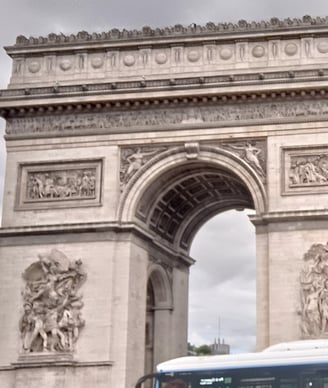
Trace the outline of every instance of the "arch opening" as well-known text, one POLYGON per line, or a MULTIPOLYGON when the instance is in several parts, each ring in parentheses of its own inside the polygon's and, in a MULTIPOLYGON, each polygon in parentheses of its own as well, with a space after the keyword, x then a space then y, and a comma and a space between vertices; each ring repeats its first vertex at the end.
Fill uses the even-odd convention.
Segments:
POLYGON ((228 346, 223 346, 223 342, 230 347, 230 352, 235 353, 255 351, 256 341, 256 260, 255 233, 253 224, 249 221, 248 216, 254 212, 246 208, 243 212, 232 210, 225 212, 213 217, 200 228, 193 240, 190 253, 197 263, 190 269, 189 286, 189 308, 188 331, 188 342, 196 346, 205 344, 211 345, 214 354, 226 351, 228 346))
POLYGON ((207 147, 200 151, 199 156, 189 159, 181 146, 155 162, 143 165, 126 187, 120 206, 120 219, 124 222, 133 222, 148 232, 154 242, 149 248, 149 261, 157 264, 161 271, 153 271, 148 279, 152 285, 154 303, 151 318, 147 307, 147 320, 152 318, 153 332, 152 354, 148 358, 153 365, 170 358, 185 355, 187 350, 188 290, 189 268, 193 261, 189 255, 192 242, 199 229, 214 216, 232 209, 242 210, 253 209, 258 216, 265 212, 266 206, 265 190, 262 178, 242 159, 224 150, 212 147, 207 147), (170 289, 172 293, 172 303, 160 301, 161 291, 170 289), (169 268, 170 276, 165 276, 165 268, 169 268), (161 246, 161 250, 157 251, 156 246, 161 246))
POLYGON ((145 374, 152 373, 156 365, 156 364, 163 360, 163 356, 168 345, 168 339, 170 325, 171 313, 173 308, 172 283, 169 275, 165 269, 159 264, 152 264, 149 269, 148 274, 147 289, 146 312, 145 341, 145 374))

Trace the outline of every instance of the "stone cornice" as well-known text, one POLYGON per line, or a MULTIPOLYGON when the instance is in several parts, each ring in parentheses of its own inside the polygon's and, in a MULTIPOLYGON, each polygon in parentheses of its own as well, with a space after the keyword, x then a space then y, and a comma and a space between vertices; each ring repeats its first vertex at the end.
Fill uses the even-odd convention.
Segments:
POLYGON ((182 91, 174 96, 170 93, 158 97, 142 95, 133 97, 129 94, 122 99, 114 98, 100 99, 96 96, 94 100, 80 98, 76 101, 62 99, 39 102, 33 106, 29 100, 25 106, 19 101, 14 105, 2 108, 2 115, 6 117, 7 123, 6 129, 7 139, 19 139, 24 138, 105 134, 167 130, 202 128, 214 128, 241 125, 256 125, 261 124, 324 121, 328 120, 328 86, 310 84, 306 86, 302 83, 301 87, 279 88, 270 88, 251 91, 248 86, 244 91, 241 87, 219 94, 216 87, 211 90, 186 92, 182 91))
POLYGON ((327 209, 314 209, 316 210, 286 211, 269 212, 260 216, 254 215, 250 215, 249 217, 252 223, 256 226, 267 225, 275 223, 280 223, 310 221, 328 221, 328 213, 327 209))
POLYGON ((300 97, 304 98, 309 97, 313 98, 326 96, 328 92, 328 69, 311 70, 302 71, 283 71, 275 73, 265 73, 237 74, 222 76, 169 79, 150 81, 111 83, 105 83, 21 89, 9 89, 0 91, 0 116, 4 118, 13 117, 24 117, 30 114, 34 116, 47 114, 66 113, 97 112, 104 109, 112 109, 155 108, 162 106, 215 102, 232 103, 249 101, 280 100, 300 97))
POLYGON ((176 257, 188 266, 192 265, 195 261, 189 256, 187 252, 181 249, 177 250, 157 239, 154 234, 153 234, 136 224, 132 223, 110 222, 91 222, 87 223, 61 224, 46 225, 28 226, 6 227, 0 228, 0 246, 25 244, 28 237, 32 238, 36 236, 39 240, 43 236, 46 238, 50 236, 73 234, 84 234, 86 233, 95 235, 98 239, 102 233, 108 233, 113 232, 116 234, 132 234, 144 241, 154 244, 156 248, 176 257))
POLYGON ((17 54, 27 48, 37 50, 38 47, 43 51, 56 47, 64 50, 73 46, 79 47, 79 48, 97 44, 113 44, 117 43, 121 46, 125 44, 145 45, 158 42, 162 43, 178 42, 182 40, 185 42, 190 37, 194 42, 196 37, 204 40, 215 39, 230 39, 234 36, 241 37, 245 39, 249 38, 253 35, 264 33, 268 36, 281 33, 285 34, 296 34, 303 33, 308 34, 319 32, 328 28, 328 17, 315 17, 305 16, 301 19, 293 18, 289 18, 281 20, 273 17, 270 21, 250 22, 241 19, 237 24, 231 23, 214 23, 210 22, 203 26, 198 25, 194 23, 188 26, 183 26, 179 24, 172 27, 160 28, 153 28, 146 26, 139 30, 120 30, 115 28, 107 32, 89 34, 86 30, 73 35, 56 34, 52 33, 45 37, 33 37, 27 38, 21 35, 17 37, 16 45, 5 48, 10 55, 17 54))
POLYGON ((222 25, 208 24, 205 28, 194 25, 185 28, 181 26, 161 30, 146 28, 141 32, 123 32, 96 34, 91 35, 85 32, 69 36, 51 34, 46 38, 20 38, 15 46, 7 47, 7 52, 13 59, 13 67, 9 88, 23 88, 28 91, 38 87, 41 92, 44 87, 52 88, 56 91, 70 88, 74 85, 89 89, 89 84, 108 83, 108 89, 123 88, 163 87, 163 81, 176 83, 184 81, 183 87, 188 87, 188 79, 199 77, 201 83, 219 76, 231 77, 231 73, 244 74, 245 78, 257 71, 257 77, 265 78, 265 73, 300 72, 311 69, 318 71, 326 67, 328 54, 328 18, 304 18, 291 20, 255 23, 240 22, 236 27, 231 24, 222 25))

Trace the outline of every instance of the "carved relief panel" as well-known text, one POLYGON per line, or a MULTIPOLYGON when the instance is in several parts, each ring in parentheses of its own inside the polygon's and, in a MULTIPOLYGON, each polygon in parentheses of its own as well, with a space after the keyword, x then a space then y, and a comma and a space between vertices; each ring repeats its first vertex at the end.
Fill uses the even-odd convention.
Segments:
POLYGON ((158 154, 168 149, 168 147, 158 146, 160 147, 127 147, 121 149, 121 156, 120 179, 121 189, 123 190, 125 186, 135 173, 147 162, 153 157, 158 154))
MULTIPOLYGON (((168 150, 169 146, 147 146, 137 147, 122 147, 121 150, 120 176, 121 190, 123 190, 126 185, 135 173, 139 171, 143 165, 149 161, 156 155, 168 150)), ((218 147, 225 149, 237 155, 247 163, 257 174, 261 180, 265 183, 266 175, 266 141, 261 139, 262 140, 257 140, 223 143, 216 144, 218 147)), ((185 143, 186 158, 188 159, 197 158, 199 151, 200 144, 196 143, 185 143)))
POLYGON ((16 209, 20 210, 42 208, 48 208, 51 202, 51 208, 56 207, 86 206, 91 205, 99 205, 101 198, 101 184, 102 164, 102 160, 93 160, 91 161, 85 161, 54 163, 20 164, 19 168, 18 185, 16 204, 16 209))
POLYGON ((301 296, 301 308, 300 312, 301 320, 301 331, 304 338, 328 337, 328 244, 313 244, 303 257, 304 263, 300 276, 301 296))
POLYGON ((60 250, 53 249, 48 255, 39 255, 39 259, 31 264, 23 273, 24 287, 22 294, 23 300, 23 310, 19 324, 22 344, 22 352, 27 353, 49 352, 54 353, 73 352, 74 346, 85 323, 81 313, 83 305, 81 288, 86 279, 86 274, 81 260, 70 261, 60 250))
POLYGON ((328 192, 328 146, 314 147, 306 147, 284 148, 282 152, 283 182, 282 181, 283 194, 287 195, 298 194, 304 194, 323 193, 328 192))
POLYGON ((247 141, 244 141, 227 143, 223 143, 219 146, 237 155, 247 163, 257 174, 263 182, 265 182, 266 176, 266 140, 251 140, 247 141))
POLYGON ((202 127, 214 124, 219 127, 244 123, 253 123, 303 121, 305 117, 315 120, 326 119, 328 114, 328 101, 324 100, 304 100, 288 101, 265 102, 261 101, 244 104, 226 103, 214 103, 192 107, 184 106, 178 107, 174 104, 168 107, 164 104, 158 108, 141 106, 136 109, 125 110, 121 108, 116 108, 107 112, 67 114, 48 116, 43 115, 25 118, 7 118, 6 134, 11 136, 37 134, 78 133, 76 132, 92 133, 96 131, 112 133, 126 131, 127 128, 132 128, 135 132, 149 128, 159 130, 166 130, 169 125, 170 129, 175 127, 181 129, 196 125, 202 127))

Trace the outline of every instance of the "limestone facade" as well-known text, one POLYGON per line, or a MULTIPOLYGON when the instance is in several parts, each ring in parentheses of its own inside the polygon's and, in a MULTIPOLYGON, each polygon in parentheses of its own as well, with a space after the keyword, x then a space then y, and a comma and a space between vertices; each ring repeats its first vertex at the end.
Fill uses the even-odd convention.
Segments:
POLYGON ((16 45, 6 48, 13 61, 13 71, 8 89, 0 92, 0 113, 7 120, 6 133, 7 159, 3 211, 3 226, 0 232, 0 304, 2 314, 0 336, 0 381, 3 388, 69 387, 132 388, 138 378, 159 362, 186 353, 189 267, 194 261, 189 255, 190 244, 199 227, 214 215, 232 208, 254 208, 256 213, 251 220, 256 227, 257 263, 257 349, 279 342, 302 338, 325 337, 328 318, 326 308, 327 239, 328 161, 327 101, 328 83, 328 21, 324 18, 305 18, 263 23, 241 22, 237 25, 177 26, 165 30, 117 31, 91 35, 83 32, 68 37, 51 34, 43 38, 18 38, 16 45))

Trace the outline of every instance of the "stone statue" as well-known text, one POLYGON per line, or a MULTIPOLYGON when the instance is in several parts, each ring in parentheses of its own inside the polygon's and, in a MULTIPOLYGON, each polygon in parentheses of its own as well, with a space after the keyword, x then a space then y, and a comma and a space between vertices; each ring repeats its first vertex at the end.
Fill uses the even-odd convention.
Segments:
POLYGON ((305 338, 315 338, 328 336, 328 242, 326 245, 320 244, 314 244, 304 256, 304 265, 300 275, 301 293, 301 329, 302 333, 305 338))
POLYGON ((83 306, 82 296, 79 292, 80 288, 86 279, 86 275, 82 267, 82 260, 77 260, 72 262, 60 251, 53 249, 47 256, 39 255, 39 261, 33 263, 24 271, 23 276, 25 283, 25 288, 23 292, 24 308, 19 324, 22 341, 22 347, 24 352, 41 352, 45 351, 54 352, 72 352, 74 349, 74 345, 78 338, 80 330, 85 323, 81 316, 81 310, 83 306))

